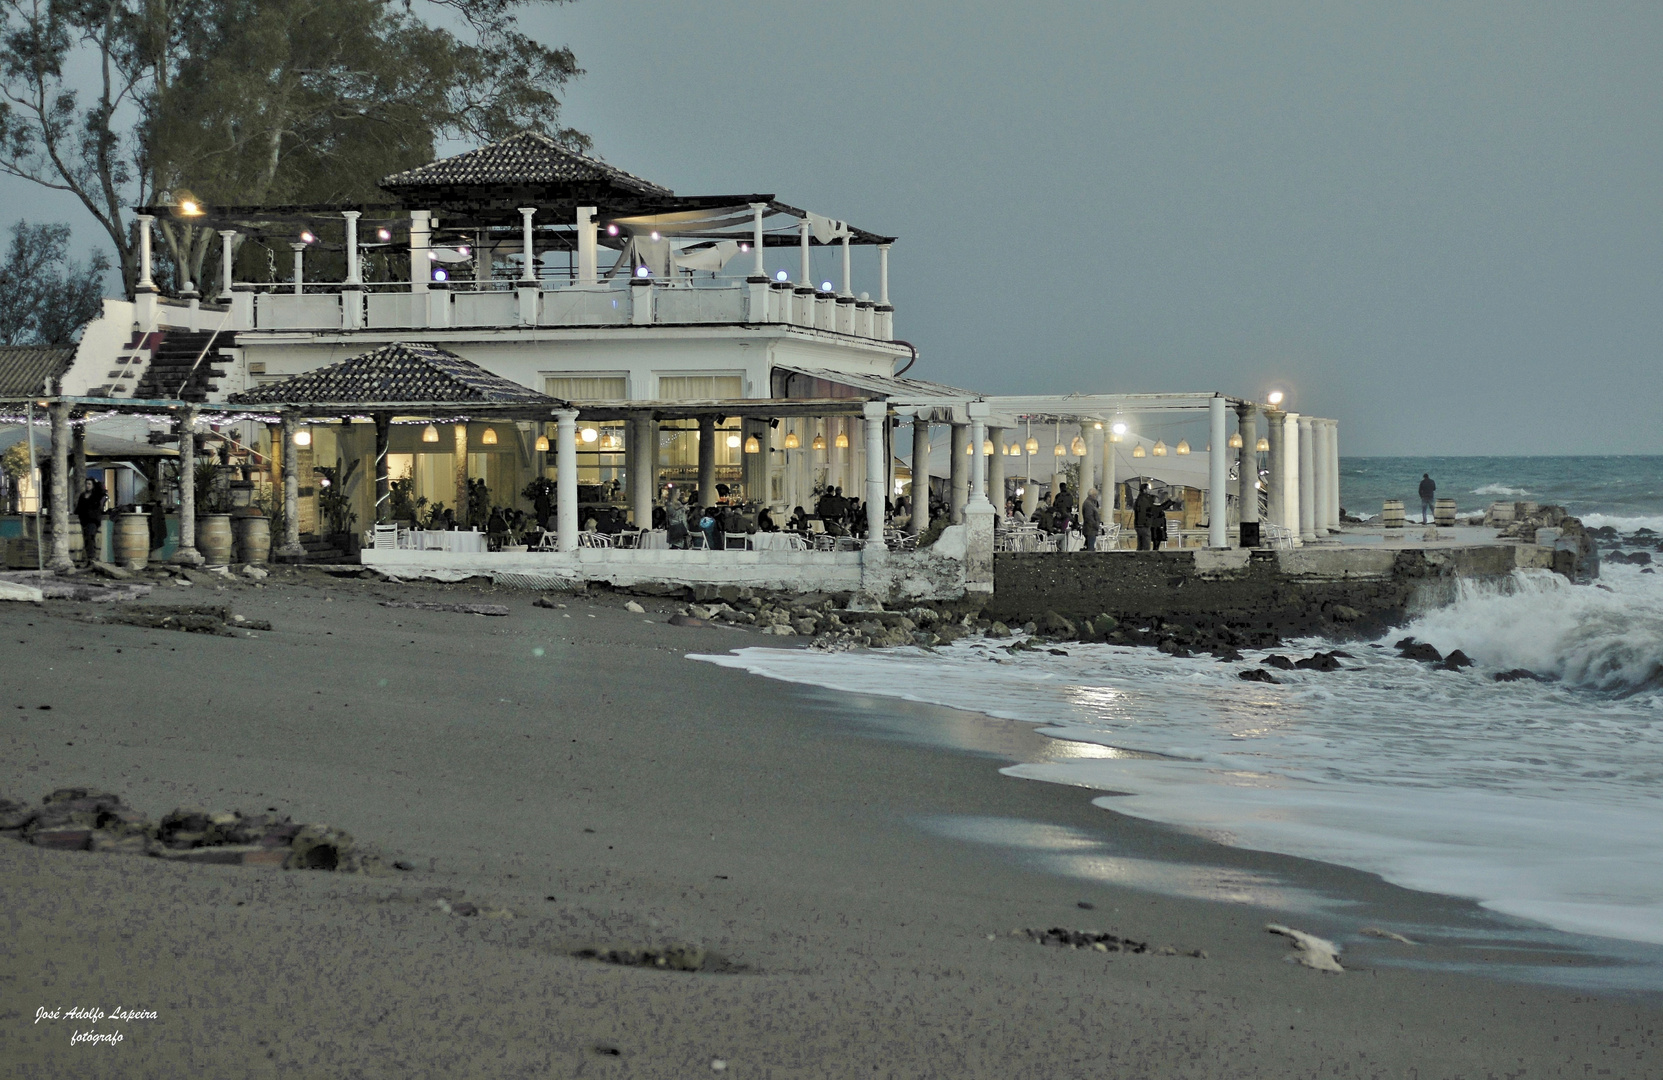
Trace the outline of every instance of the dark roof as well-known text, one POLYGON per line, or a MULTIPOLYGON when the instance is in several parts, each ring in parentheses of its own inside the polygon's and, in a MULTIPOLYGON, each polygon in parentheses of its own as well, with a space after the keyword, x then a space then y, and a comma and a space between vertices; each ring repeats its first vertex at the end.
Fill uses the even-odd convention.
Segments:
POLYGON ((46 393, 46 382, 50 377, 55 391, 59 381, 73 363, 77 347, 71 346, 0 346, 0 398, 30 397, 46 393))
POLYGON ((498 376, 454 354, 429 344, 400 342, 387 345, 342 362, 229 396, 228 403, 246 405, 467 403, 559 407, 565 403, 498 376))
POLYGON ((620 196, 673 196, 669 189, 567 148, 542 133, 526 131, 480 148, 385 177, 378 185, 384 190, 405 197, 466 190, 504 194, 521 191, 547 199, 620 196))

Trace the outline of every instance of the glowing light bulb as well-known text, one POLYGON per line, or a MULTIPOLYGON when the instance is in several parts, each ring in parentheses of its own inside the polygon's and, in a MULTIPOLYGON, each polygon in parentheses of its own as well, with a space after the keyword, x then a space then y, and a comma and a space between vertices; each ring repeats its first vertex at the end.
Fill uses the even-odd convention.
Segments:
POLYGON ((293 438, 294 445, 301 447, 306 447, 312 445, 312 434, 308 428, 301 428, 295 431, 293 438))
POLYGON ((390 241, 392 236, 390 230, 383 228, 379 228, 376 235, 381 242, 390 241))
POLYGON ((1280 405, 1283 401, 1285 396, 1282 390, 1273 390, 1267 396, 1267 402, 1273 406, 1280 405))
POLYGON ((789 275, 787 271, 782 269, 775 274, 775 281, 784 282, 789 280, 789 275))
POLYGON ((636 271, 636 276, 640 278, 645 278, 650 277, 651 272, 649 268, 645 266, 639 266, 636 271))
POLYGON ((741 437, 736 433, 730 433, 726 440, 727 446, 731 449, 735 449, 741 446, 741 437))
POLYGON ((315 242, 317 238, 313 233, 308 230, 303 230, 300 235, 300 240, 305 243, 309 244, 315 242))
POLYGON ((847 449, 850 444, 849 439, 847 434, 843 432, 839 432, 835 439, 834 445, 840 449, 847 449))
POLYGON ((596 442, 598 438, 598 432, 596 428, 592 427, 583 427, 580 432, 580 437, 583 442, 591 444, 596 442))

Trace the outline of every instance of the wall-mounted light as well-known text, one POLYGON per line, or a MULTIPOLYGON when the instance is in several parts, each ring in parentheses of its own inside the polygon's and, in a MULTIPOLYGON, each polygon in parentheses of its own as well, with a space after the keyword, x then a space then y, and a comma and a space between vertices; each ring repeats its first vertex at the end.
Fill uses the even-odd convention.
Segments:
POLYGON ((609 236, 615 237, 619 235, 619 227, 615 224, 608 224, 606 231, 609 236))

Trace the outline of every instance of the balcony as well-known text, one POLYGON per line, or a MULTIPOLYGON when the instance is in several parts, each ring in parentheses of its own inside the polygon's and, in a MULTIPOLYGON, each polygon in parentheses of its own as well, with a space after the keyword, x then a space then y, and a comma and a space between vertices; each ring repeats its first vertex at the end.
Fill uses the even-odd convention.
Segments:
POLYGON ((516 282, 435 282, 414 292, 409 284, 307 285, 298 293, 292 285, 235 285, 230 328, 240 331, 311 332, 460 328, 746 325, 769 324, 799 327, 876 341, 893 341, 893 309, 864 299, 796 286, 789 282, 716 278, 668 282, 643 277, 593 285, 516 282))

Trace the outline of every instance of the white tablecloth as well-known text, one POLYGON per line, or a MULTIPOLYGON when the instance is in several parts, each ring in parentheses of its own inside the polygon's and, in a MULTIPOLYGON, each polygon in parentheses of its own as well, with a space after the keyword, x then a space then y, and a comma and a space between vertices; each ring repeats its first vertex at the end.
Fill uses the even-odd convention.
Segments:
POLYGON ((782 533, 763 533, 759 532, 748 537, 750 549, 759 551, 776 550, 804 550, 803 545, 799 543, 794 543, 790 534, 782 533))
POLYGON ((476 531, 432 531, 412 530, 406 534, 410 539, 410 546, 417 550, 437 550, 462 553, 482 553, 487 550, 485 533, 476 531))

